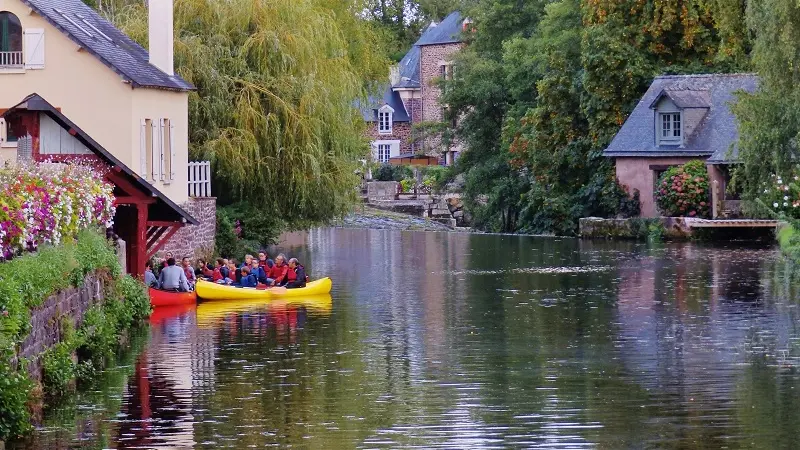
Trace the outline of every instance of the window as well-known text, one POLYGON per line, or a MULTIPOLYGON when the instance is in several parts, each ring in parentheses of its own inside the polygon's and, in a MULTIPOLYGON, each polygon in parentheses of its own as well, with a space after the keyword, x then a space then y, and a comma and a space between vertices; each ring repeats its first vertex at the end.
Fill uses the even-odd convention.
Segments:
POLYGON ((659 128, 660 126, 659 139, 660 143, 665 144, 679 144, 681 141, 681 115, 677 112, 672 112, 668 113, 659 113, 659 128))
POLYGON ((14 14, 5 11, 0 13, 0 67, 21 67, 23 64, 23 58, 22 54, 23 46, 23 36, 21 24, 19 20, 14 14))
POLYGON ((377 160, 381 163, 388 163, 391 156, 391 144, 377 144, 377 160))
POLYGON ((15 135, 13 127, 4 119, 0 118, 0 147, 15 147, 18 140, 18 137, 15 135))
POLYGON ((392 134, 392 127, 393 111, 389 106, 385 106, 380 109, 378 113, 379 125, 379 134, 392 134))

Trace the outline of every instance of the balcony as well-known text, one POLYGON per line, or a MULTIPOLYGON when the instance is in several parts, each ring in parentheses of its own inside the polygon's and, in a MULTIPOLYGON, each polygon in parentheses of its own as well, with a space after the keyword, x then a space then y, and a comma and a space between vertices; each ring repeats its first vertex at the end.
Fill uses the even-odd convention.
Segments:
POLYGON ((195 162, 189 162, 188 181, 188 192, 190 197, 211 197, 211 186, 210 165, 210 161, 197 161, 195 162))
POLYGON ((0 52, 0 69, 21 69, 25 67, 25 64, 22 57, 22 52, 0 52))

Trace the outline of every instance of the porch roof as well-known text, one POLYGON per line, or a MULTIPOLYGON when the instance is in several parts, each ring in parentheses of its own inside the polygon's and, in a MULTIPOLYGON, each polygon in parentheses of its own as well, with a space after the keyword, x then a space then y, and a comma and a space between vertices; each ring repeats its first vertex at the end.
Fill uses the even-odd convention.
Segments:
POLYGON ((157 221, 178 222, 196 225, 200 223, 193 217, 153 186, 148 183, 132 170, 120 161, 69 119, 58 109, 34 92, 28 96, 19 103, 5 111, 0 117, 5 117, 15 112, 22 111, 33 111, 46 114, 65 130, 66 130, 99 158, 111 167, 112 171, 119 173, 128 182, 146 196, 156 198, 155 202, 149 205, 148 212, 149 220, 157 221))

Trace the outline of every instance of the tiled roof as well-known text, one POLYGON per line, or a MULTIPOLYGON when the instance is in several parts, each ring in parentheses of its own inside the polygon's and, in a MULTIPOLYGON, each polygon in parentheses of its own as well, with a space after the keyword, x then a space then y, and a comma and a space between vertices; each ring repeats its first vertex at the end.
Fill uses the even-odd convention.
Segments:
POLYGON ((134 87, 156 88, 181 91, 194 90, 193 86, 178 75, 170 76, 149 63, 149 55, 147 51, 98 14, 95 10, 79 0, 20 0, 84 49, 92 54, 124 79, 130 81, 134 87))
POLYGON ((409 122, 410 120, 399 93, 394 91, 390 86, 385 86, 383 98, 369 97, 367 105, 363 106, 358 105, 363 117, 366 122, 375 122, 378 118, 378 109, 384 105, 389 105, 394 111, 392 118, 392 122, 409 122))
POLYGON ((460 34, 462 30, 463 22, 460 12, 454 11, 442 20, 439 24, 434 27, 429 27, 426 31, 415 44, 416 46, 427 45, 453 43, 461 42, 460 34))
POLYGON ((728 105, 736 99, 735 94, 739 91, 754 92, 758 86, 758 77, 752 74, 711 74, 709 75, 683 75, 661 76, 656 78, 605 151, 605 156, 616 157, 632 156, 641 157, 680 156, 709 156, 709 162, 728 162, 736 159, 736 144, 738 137, 736 120, 728 105), (669 96, 677 106, 687 108, 707 107, 708 111, 693 133, 686 137, 683 147, 658 145, 655 138, 655 112, 651 107, 664 95, 669 96))

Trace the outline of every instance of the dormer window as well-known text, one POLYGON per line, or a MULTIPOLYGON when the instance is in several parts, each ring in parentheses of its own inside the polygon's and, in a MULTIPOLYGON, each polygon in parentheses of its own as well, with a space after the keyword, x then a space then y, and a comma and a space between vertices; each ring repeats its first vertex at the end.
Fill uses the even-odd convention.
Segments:
POLYGON ((659 114, 659 143, 663 145, 677 145, 681 144, 682 131, 681 120, 681 112, 664 112, 659 114))
POLYGON ((379 109, 378 114, 378 130, 380 134, 392 134, 393 114, 394 110, 387 105, 385 105, 379 109))

